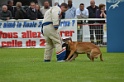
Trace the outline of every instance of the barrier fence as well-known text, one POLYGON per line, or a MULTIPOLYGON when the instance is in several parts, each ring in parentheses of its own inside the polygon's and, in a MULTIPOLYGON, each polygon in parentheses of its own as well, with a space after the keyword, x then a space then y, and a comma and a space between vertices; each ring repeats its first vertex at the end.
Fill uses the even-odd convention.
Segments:
MULTIPOLYGON (((41 31, 42 21, 43 20, 17 20, 11 19, 13 20, 5 21, 0 20, 0 45, 1 47, 14 48, 44 48, 45 46, 45 41, 43 36, 40 31, 41 31)), ((71 37, 73 41, 77 41, 94 42, 95 44, 102 45, 106 45, 107 40, 105 39, 107 38, 106 31, 106 24, 101 23, 97 23, 89 24, 88 21, 99 20, 103 20, 105 21, 107 19, 62 19, 58 30, 62 38, 63 37, 71 37), (79 20, 86 21, 81 24, 78 23, 79 20), (93 27, 93 29, 91 29, 90 30, 90 26, 92 26, 91 28, 93 27)))
POLYGON ((106 46, 107 42, 107 32, 106 23, 96 23, 90 24, 87 23, 83 24, 78 24, 77 27, 77 38, 78 36, 77 41, 90 42, 91 42, 97 45, 102 46, 106 46))

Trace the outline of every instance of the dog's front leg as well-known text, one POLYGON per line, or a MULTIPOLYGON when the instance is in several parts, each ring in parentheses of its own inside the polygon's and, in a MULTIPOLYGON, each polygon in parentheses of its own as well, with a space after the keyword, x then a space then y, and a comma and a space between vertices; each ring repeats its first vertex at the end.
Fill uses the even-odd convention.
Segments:
POLYGON ((72 49, 69 55, 66 60, 67 62, 69 60, 72 55, 73 55, 75 51, 73 50, 72 49))
POLYGON ((87 57, 91 60, 90 55, 90 53, 87 53, 87 57))
POLYGON ((73 56, 69 61, 70 61, 74 60, 77 56, 78 58, 78 54, 76 53, 74 53, 73 56))

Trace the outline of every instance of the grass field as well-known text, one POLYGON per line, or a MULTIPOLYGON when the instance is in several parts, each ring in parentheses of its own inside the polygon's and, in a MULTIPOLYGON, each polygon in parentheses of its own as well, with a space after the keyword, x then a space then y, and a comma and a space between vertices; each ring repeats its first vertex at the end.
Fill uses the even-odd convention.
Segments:
POLYGON ((44 49, 33 49, 35 48, 29 49, 12 49, 0 48, 0 82, 124 82, 124 53, 108 53, 106 52, 106 48, 101 48, 103 54, 104 62, 102 62, 98 59, 95 60, 95 62, 91 62, 87 57, 86 55, 79 55, 79 56, 75 61, 71 62, 61 62, 63 63, 56 62, 56 59, 55 54, 53 55, 52 62, 48 63, 44 63, 43 60, 43 55, 44 49))

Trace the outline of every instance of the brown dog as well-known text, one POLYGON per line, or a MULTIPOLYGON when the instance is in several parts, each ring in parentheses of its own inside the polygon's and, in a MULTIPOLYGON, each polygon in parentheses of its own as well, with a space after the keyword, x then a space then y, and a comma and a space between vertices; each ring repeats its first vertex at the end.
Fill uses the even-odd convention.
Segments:
POLYGON ((68 46, 69 46, 70 52, 69 56, 67 57, 67 59, 66 59, 68 61, 68 60, 71 61, 74 59, 78 56, 78 54, 84 54, 84 53, 87 54, 88 57, 91 61, 94 61, 94 58, 98 58, 98 56, 100 56, 100 60, 103 61, 103 59, 102 59, 102 54, 99 48, 100 48, 94 44, 90 42, 72 42, 71 40, 68 41, 68 46), (70 58, 73 55, 73 57, 71 59, 70 58), (70 60, 69 59, 70 59, 70 60))

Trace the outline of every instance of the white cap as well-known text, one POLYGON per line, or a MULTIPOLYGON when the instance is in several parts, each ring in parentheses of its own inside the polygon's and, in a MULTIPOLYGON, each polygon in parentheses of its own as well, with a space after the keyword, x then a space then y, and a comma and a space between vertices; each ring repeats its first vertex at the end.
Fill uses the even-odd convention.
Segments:
POLYGON ((62 37, 62 39, 67 39, 71 37, 69 37, 62 37))

